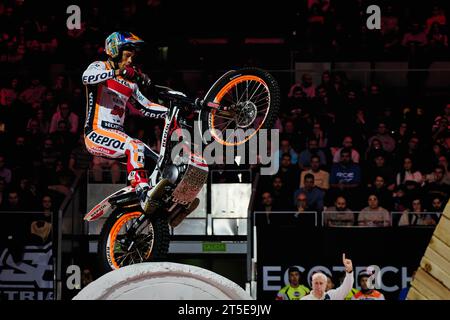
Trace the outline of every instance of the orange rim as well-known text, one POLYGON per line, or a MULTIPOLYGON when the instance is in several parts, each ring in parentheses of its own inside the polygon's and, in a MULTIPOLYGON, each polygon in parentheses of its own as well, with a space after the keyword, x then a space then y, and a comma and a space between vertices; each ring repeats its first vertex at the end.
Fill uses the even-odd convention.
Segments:
MULTIPOLYGON (((240 83, 246 81, 254 81, 264 86, 264 87, 269 94, 269 90, 267 84, 259 77, 252 75, 243 75, 245 76, 240 76, 234 79, 225 85, 217 94, 214 100, 214 102, 219 104, 225 95, 232 89, 240 83)), ((266 119, 269 110, 270 102, 270 93, 268 96, 269 100, 266 114, 256 130, 246 138, 239 142, 229 142, 225 141, 216 135, 215 130, 220 130, 215 128, 216 119, 216 115, 217 109, 210 112, 211 133, 215 140, 223 145, 230 146, 237 146, 243 144, 255 135, 263 125, 266 119)))
MULTIPOLYGON (((124 224, 131 220, 139 217, 142 213, 138 211, 134 211, 136 212, 130 212, 125 214, 118 219, 113 226, 109 234, 109 250, 110 260, 116 270, 120 268, 118 264, 117 263, 114 253, 115 245, 116 240, 119 233, 124 224)), ((150 256, 151 250, 149 250, 145 256, 145 260, 146 259, 150 256)))

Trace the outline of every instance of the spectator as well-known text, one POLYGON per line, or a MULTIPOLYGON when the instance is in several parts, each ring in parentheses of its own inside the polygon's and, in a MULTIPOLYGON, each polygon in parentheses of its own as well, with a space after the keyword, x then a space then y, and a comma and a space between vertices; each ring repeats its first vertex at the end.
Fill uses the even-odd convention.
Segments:
POLYGON ((380 152, 374 156, 373 164, 367 167, 366 171, 368 180, 367 181, 367 187, 373 187, 373 182, 377 176, 381 176, 384 180, 386 186, 389 191, 393 191, 395 187, 395 175, 392 167, 386 164, 386 156, 384 152, 380 152))
MULTIPOLYGON (((110 179, 111 183, 115 184, 120 183, 121 179, 121 166, 116 160, 112 159, 107 159, 103 157, 94 156, 92 159, 91 170, 92 177, 92 181, 98 183, 109 181, 108 174, 110 175, 110 179)), ((229 179, 230 175, 227 175, 227 172, 219 169, 214 173, 216 173, 213 177, 215 183, 219 182, 223 183, 230 182, 229 179)))
POLYGON ((41 204, 42 210, 44 214, 44 216, 52 218, 54 214, 55 213, 53 205, 52 198, 50 195, 45 195, 42 197, 41 204))
POLYGON ((293 121, 287 120, 284 125, 283 130, 283 131, 280 137, 281 140, 288 140, 295 152, 299 152, 304 146, 304 140, 303 135, 300 134, 297 129, 293 121))
POLYGON ((384 154, 386 159, 387 154, 380 140, 376 138, 372 140, 369 146, 366 151, 365 158, 366 161, 370 163, 371 162, 372 162, 374 158, 380 154, 384 154))
POLYGON ((302 300, 344 300, 345 298, 351 290, 353 286, 354 279, 353 278, 353 267, 351 259, 345 259, 345 254, 343 254, 343 262, 346 273, 345 278, 341 286, 336 289, 326 291, 327 281, 327 276, 320 272, 313 274, 312 279, 312 288, 311 293, 300 299, 302 300))
POLYGON ((88 170, 92 161, 93 156, 88 152, 85 146, 84 139, 84 135, 80 134, 78 143, 76 147, 72 151, 70 157, 68 168, 75 174, 81 171, 88 170))
POLYGON ((436 24, 441 27, 445 27, 447 25, 446 20, 445 12, 444 11, 441 7, 436 5, 435 7, 434 5, 432 12, 432 16, 427 19, 426 22, 426 32, 429 32, 435 24, 436 24))
POLYGON ((292 200, 290 200, 292 196, 292 194, 288 194, 287 192, 285 183, 280 176, 274 176, 272 182, 272 186, 271 193, 273 197, 274 201, 280 209, 284 211, 284 210, 289 211, 292 207, 292 200))
POLYGON ((401 184, 403 184, 407 181, 414 181, 418 183, 420 186, 423 182, 423 177, 420 171, 415 170, 412 159, 409 157, 405 157, 403 160, 403 168, 397 173, 396 180, 397 186, 401 184))
POLYGON ((1 211, 22 211, 25 209, 23 203, 20 198, 19 194, 20 193, 16 190, 13 189, 9 191, 7 195, 6 200, 1 209, 1 211))
POLYGON ((399 150, 398 158, 401 159, 407 157, 413 160, 413 161, 417 166, 421 168, 424 167, 427 162, 423 157, 423 152, 420 147, 420 141, 418 137, 416 136, 412 136, 409 140, 407 145, 407 149, 399 150))
POLYGON ((280 160, 281 160, 284 154, 289 154, 291 159, 290 158, 290 163, 294 165, 296 165, 298 162, 298 157, 297 153, 293 150, 288 139, 282 139, 280 142, 280 156, 279 154, 280 160))
POLYGON ((333 206, 329 207, 324 210, 323 217, 323 225, 328 227, 343 226, 353 226, 355 223, 355 217, 353 211, 347 207, 347 202, 346 198, 342 196, 338 196, 335 201, 333 206))
POLYGON ((371 186, 370 188, 369 186, 367 194, 372 194, 376 195, 379 201, 380 206, 387 209, 388 210, 392 210, 393 206, 392 197, 392 192, 389 191, 386 186, 384 178, 381 176, 376 176, 373 182, 372 188, 371 186))
POLYGON ((7 167, 6 166, 6 159, 4 155, 0 155, 0 178, 1 178, 6 182, 4 183, 8 184, 10 183, 12 178, 12 174, 11 170, 7 167))
POLYGON ((296 198, 296 211, 294 215, 294 222, 297 226, 304 227, 317 227, 317 213, 311 211, 308 207, 308 201, 307 196, 304 192, 300 192, 296 198))
POLYGON ((432 140, 436 142, 440 142, 442 140, 447 136, 449 129, 449 121, 447 117, 438 117, 437 123, 432 127, 432 140))
POLYGON ((36 102, 41 102, 47 89, 46 88, 45 86, 41 84, 41 82, 39 78, 34 76, 32 78, 30 87, 29 87, 22 92, 19 96, 20 101, 26 104, 31 105, 36 102))
POLYGON ((427 40, 426 32, 422 29, 419 23, 415 22, 411 25, 409 32, 405 33, 405 34, 402 41, 402 46, 409 48, 409 50, 417 50, 417 48, 423 47, 427 45, 428 41, 427 40))
POLYGON ((403 150, 407 149, 407 142, 409 141, 411 134, 408 127, 408 123, 404 121, 402 122, 401 122, 399 127, 397 131, 394 134, 394 139, 396 143, 396 148, 399 150, 403 150))
POLYGON ((31 210, 38 207, 38 204, 36 190, 36 186, 31 183, 29 177, 25 176, 20 178, 20 182, 19 182, 17 190, 19 194, 19 196, 22 202, 24 209, 31 210))
POLYGON ((445 107, 444 108, 444 113, 438 116, 434 119, 434 123, 432 127, 432 132, 434 133, 440 129, 441 131, 450 130, 450 103, 447 103, 445 107), (447 128, 444 127, 446 126, 442 126, 442 119, 446 119, 447 128))
POLYGON ((320 188, 315 187, 314 179, 314 175, 310 174, 306 174, 303 181, 304 183, 304 187, 297 190, 294 195, 294 199, 297 199, 297 194, 304 193, 307 197, 307 207, 309 211, 322 211, 323 209, 324 192, 319 189, 320 188))
POLYGON ((310 162, 313 155, 318 155, 320 159, 320 165, 322 166, 326 166, 326 157, 323 151, 319 149, 318 148, 318 141, 315 139, 310 139, 308 142, 308 149, 305 150, 300 153, 299 160, 299 164, 300 168, 304 170, 310 168, 311 164, 310 162))
POLYGON ((56 178, 57 180, 55 184, 51 185, 48 186, 48 189, 57 192, 59 196, 68 196, 71 192, 70 188, 73 175, 72 174, 69 170, 63 167, 61 167, 59 172, 57 172, 56 178))
MULTIPOLYGON (((265 214, 265 220, 264 218, 265 223, 269 224, 271 223, 272 215, 273 212, 279 211, 279 210, 273 200, 273 198, 270 192, 263 192, 261 196, 261 199, 259 203, 256 207, 255 211, 264 212, 265 214)), ((261 221, 262 217, 262 215, 258 215, 256 218, 260 221, 261 221)))
POLYGON ((318 188, 323 191, 327 191, 329 188, 329 173, 325 171, 320 169, 320 157, 316 155, 312 155, 310 163, 312 167, 308 170, 304 171, 301 172, 300 179, 300 188, 304 188, 304 179, 307 174, 312 174, 314 177, 314 186, 318 188))
POLYGON ((307 199, 307 195, 305 193, 301 192, 297 194, 296 201, 296 207, 297 211, 296 214, 308 211, 307 199))
POLYGON ((338 163, 341 161, 340 157, 340 153, 342 149, 347 148, 351 150, 351 158, 354 164, 355 163, 359 163, 360 156, 357 150, 353 148, 353 140, 351 136, 345 136, 342 143, 342 147, 333 152, 333 163, 338 163))
POLYGON ((56 162, 61 156, 60 152, 59 152, 54 148, 54 144, 51 138, 45 138, 43 148, 41 152, 41 164, 43 168, 47 175, 50 175, 50 172, 54 170, 56 162))
POLYGON ((379 84, 375 83, 371 83, 368 91, 366 96, 365 105, 367 109, 368 123, 369 127, 372 128, 375 120, 380 118, 382 108, 381 110, 380 106, 386 105, 386 100, 383 92, 381 89, 379 84))
POLYGON ((392 54, 395 54, 400 41, 399 40, 400 35, 399 32, 399 17, 393 14, 393 7, 389 4, 383 12, 384 13, 381 18, 381 33, 383 37, 384 52, 388 55, 392 57, 392 54))
POLYGON ((352 300, 385 300, 384 295, 380 292, 378 290, 369 288, 369 281, 370 277, 369 273, 365 272, 363 272, 358 275, 358 282, 361 288, 361 290, 353 295, 352 300))
POLYGON ((368 140, 369 145, 372 143, 373 139, 378 139, 381 143, 385 151, 391 153, 395 150, 395 141, 390 135, 388 132, 388 128, 387 128, 385 123, 381 122, 378 125, 377 129, 377 133, 368 140))
MULTIPOLYGON (((444 210, 445 206, 444 202, 443 202, 441 197, 437 196, 436 196, 432 198, 431 203, 431 212, 435 212, 442 213, 444 210)), ((0 181, 1 183, 1 179, 0 181)))
POLYGON ((335 288, 335 285, 331 276, 327 275, 326 274, 327 278, 327 282, 326 291, 328 291, 335 288))
POLYGON ((434 143, 432 147, 432 153, 430 163, 432 166, 436 166, 438 164, 440 156, 445 156, 444 153, 442 145, 438 143, 434 143))
POLYGON ((286 153, 282 155, 279 171, 278 171, 277 175, 281 177, 282 181, 285 181, 286 189, 286 190, 289 194, 293 194, 293 193, 296 189, 298 185, 298 182, 297 177, 299 176, 299 172, 296 165, 295 167, 291 162, 291 158, 290 154, 286 153))
POLYGON ((445 55, 443 54, 448 54, 448 39, 447 35, 443 32, 442 27, 436 22, 434 22, 431 27, 430 31, 428 32, 427 37, 428 43, 430 47, 431 53, 435 58, 443 57, 445 55))
POLYGON ((49 132, 50 125, 48 120, 46 119, 44 111, 41 107, 34 112, 36 113, 35 117, 29 119, 27 125, 27 130, 30 130, 33 121, 37 121, 39 126, 39 132, 43 134, 48 134, 49 132))
POLYGON ((57 131, 58 130, 58 126, 61 120, 65 120, 68 125, 68 130, 73 134, 77 134, 78 130, 78 123, 79 119, 77 115, 74 113, 70 111, 69 103, 65 102, 61 102, 58 107, 58 111, 53 114, 50 126, 50 128, 49 132, 52 133, 57 131))
POLYGON ((304 95, 307 99, 311 99, 315 97, 316 88, 314 84, 313 85, 312 77, 310 74, 306 73, 302 75, 302 82, 299 84, 295 84, 292 86, 297 86, 303 91, 304 95))
POLYGON ((424 190, 428 197, 432 197, 439 196, 443 198, 448 198, 450 195, 450 186, 444 179, 444 175, 445 169, 439 165, 434 168, 434 170, 432 173, 426 176, 426 183, 424 186, 424 190))
POLYGON ((328 139, 326 136, 326 135, 321 127, 320 123, 315 123, 313 126, 311 139, 312 137, 318 141, 318 147, 321 149, 323 149, 327 147, 328 143, 328 139))
POLYGON ((371 194, 368 198, 368 206, 361 210, 360 214, 358 216, 358 226, 372 226, 383 227, 391 226, 391 222, 390 213, 385 209, 379 205, 379 200, 375 194, 371 194))
POLYGON ((42 110, 44 110, 44 114, 46 119, 50 118, 57 110, 58 104, 57 104, 54 92, 51 90, 47 90, 43 101, 41 105, 42 106, 42 110))
MULTIPOLYGON (((360 184, 361 178, 360 169, 359 165, 355 164, 351 161, 351 150, 347 149, 342 149, 340 153, 341 162, 337 164, 333 164, 331 171, 330 178, 330 187, 334 190, 335 196, 340 195, 348 195, 352 192, 352 196, 356 197, 357 190, 360 184)), ((346 196, 347 200, 349 198, 346 196)))
POLYGON ((439 156, 438 161, 438 165, 442 166, 444 169, 444 180, 447 184, 450 179, 449 165, 448 160, 446 156, 439 156))
POLYGON ((422 205, 422 200, 418 197, 414 197, 411 202, 410 209, 404 211, 399 221, 398 226, 417 226, 432 225, 436 225, 437 218, 435 214, 430 214, 426 212, 422 205))
POLYGON ((288 271, 289 277, 289 284, 279 290, 275 300, 299 300, 310 292, 309 288, 305 286, 300 284, 301 277, 300 274, 300 270, 296 267, 290 267, 288 271))

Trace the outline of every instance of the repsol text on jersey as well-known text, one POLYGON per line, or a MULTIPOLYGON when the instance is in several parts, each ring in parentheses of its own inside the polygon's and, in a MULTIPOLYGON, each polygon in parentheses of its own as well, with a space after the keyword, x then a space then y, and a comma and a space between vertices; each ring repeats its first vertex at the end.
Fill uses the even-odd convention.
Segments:
POLYGON ((124 145, 126 144, 116 139, 101 135, 94 131, 89 134, 88 138, 92 141, 103 146, 107 147, 111 146, 116 149, 125 150, 124 145))
POLYGON ((83 76, 83 82, 88 83, 93 83, 97 82, 99 78, 102 80, 107 79, 105 78, 110 78, 114 76, 114 70, 109 70, 111 71, 106 71, 95 75, 83 76))

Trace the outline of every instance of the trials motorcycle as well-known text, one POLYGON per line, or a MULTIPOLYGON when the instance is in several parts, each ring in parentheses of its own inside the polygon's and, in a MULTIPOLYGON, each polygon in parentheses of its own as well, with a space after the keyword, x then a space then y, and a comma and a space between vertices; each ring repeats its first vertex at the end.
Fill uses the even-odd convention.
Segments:
POLYGON ((180 142, 176 139, 171 139, 172 135, 183 129, 189 132, 197 131, 202 137, 201 144, 207 144, 203 132, 208 131, 213 139, 223 145, 231 147, 242 145, 250 140, 260 129, 271 129, 278 115, 280 103, 280 91, 276 80, 269 72, 256 68, 244 68, 226 72, 213 84, 203 99, 191 99, 184 94, 167 87, 152 85, 158 97, 167 102, 168 111, 162 135, 160 153, 156 153, 147 146, 145 151, 146 163, 157 163, 149 179, 153 191, 150 211, 143 212, 135 189, 129 185, 110 195, 98 204, 83 218, 87 221, 94 221, 108 214, 100 234, 98 244, 98 255, 103 271, 107 272, 127 265, 164 259, 168 252, 170 240, 169 226, 176 227, 199 205, 197 196, 208 178, 208 166, 206 162, 193 146, 186 145, 183 154, 173 156, 173 148, 180 142), (236 135, 231 138, 225 138, 225 130, 251 129, 252 134, 240 137, 236 135), (189 118, 188 115, 187 109, 191 110, 189 118))

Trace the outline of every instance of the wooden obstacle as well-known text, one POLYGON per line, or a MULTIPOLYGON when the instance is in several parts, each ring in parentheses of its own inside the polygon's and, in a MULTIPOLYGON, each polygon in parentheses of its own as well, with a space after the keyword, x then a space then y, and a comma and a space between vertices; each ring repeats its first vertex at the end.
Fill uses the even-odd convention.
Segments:
POLYGON ((446 206, 423 257, 411 285, 407 298, 409 300, 450 300, 450 200, 446 206))

